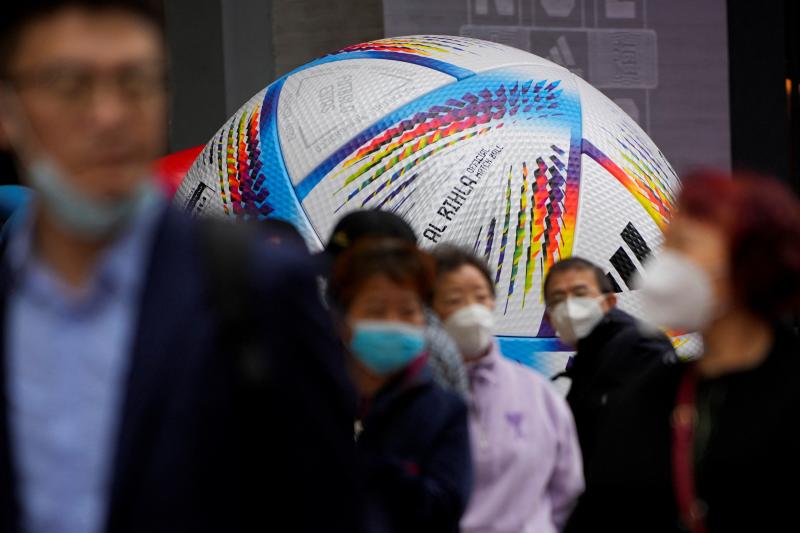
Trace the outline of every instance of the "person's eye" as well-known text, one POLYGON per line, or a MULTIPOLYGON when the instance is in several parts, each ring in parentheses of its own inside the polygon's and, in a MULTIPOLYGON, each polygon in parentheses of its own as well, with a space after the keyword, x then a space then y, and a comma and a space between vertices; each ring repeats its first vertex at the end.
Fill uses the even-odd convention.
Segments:
POLYGON ((421 312, 420 306, 414 303, 410 303, 407 305, 403 306, 402 311, 403 316, 414 316, 421 312))
POLYGON ((159 70, 153 69, 131 69, 122 72, 119 77, 118 81, 120 88, 125 95, 130 98, 142 98, 150 96, 165 89, 165 74, 159 70))
POLYGON ((369 305, 363 307, 361 311, 364 315, 370 318, 378 318, 384 315, 385 311, 385 307, 380 305, 373 304, 369 305))
POLYGON ((39 85, 44 89, 62 98, 78 98, 84 95, 91 84, 90 75, 76 71, 56 71, 45 72, 39 79, 39 85))

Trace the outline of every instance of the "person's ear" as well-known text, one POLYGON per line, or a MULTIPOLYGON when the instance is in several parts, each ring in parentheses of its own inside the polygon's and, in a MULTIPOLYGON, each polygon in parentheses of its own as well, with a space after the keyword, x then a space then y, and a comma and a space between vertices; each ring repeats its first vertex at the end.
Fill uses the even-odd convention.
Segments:
POLYGON ((0 149, 8 151, 10 149, 10 145, 7 133, 7 129, 5 125, 8 119, 7 118, 6 104, 3 100, 3 96, 0 92, 0 149))
POLYGON ((338 316, 335 320, 336 331, 339 333, 339 337, 343 340, 342 341, 346 346, 350 344, 353 334, 353 329, 350 324, 349 321, 344 318, 344 316, 338 316))
POLYGON ((442 319, 439 306, 437 305, 438 301, 436 297, 437 296, 436 292, 435 287, 430 291, 428 299, 425 305, 425 307, 434 313, 440 320, 442 319))
POLYGON ((14 146, 12 141, 14 136, 19 134, 15 131, 14 122, 15 109, 9 90, 6 86, 0 84, 0 149, 8 151, 13 150, 14 146))
POLYGON ((735 300, 735 292, 732 286, 728 275, 719 275, 714 277, 711 285, 714 299, 718 309, 726 309, 732 306, 735 300))
POLYGON ((613 308, 617 306, 617 297, 615 293, 608 293, 604 294, 604 298, 602 306, 604 312, 607 312, 613 308))

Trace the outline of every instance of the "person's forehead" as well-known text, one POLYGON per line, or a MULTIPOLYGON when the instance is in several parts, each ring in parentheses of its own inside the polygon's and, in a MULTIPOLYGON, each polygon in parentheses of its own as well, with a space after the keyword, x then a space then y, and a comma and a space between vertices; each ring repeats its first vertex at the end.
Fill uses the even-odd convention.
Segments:
POLYGON ((723 229, 712 223, 683 216, 678 216, 673 221, 667 231, 664 244, 665 248, 676 250, 689 256, 697 263, 702 265, 715 266, 729 261, 730 253, 729 241, 723 229))
POLYGON ((377 272, 368 276, 359 284, 362 291, 376 291, 378 292, 387 290, 406 291, 416 292, 412 279, 395 280, 385 273, 381 272, 377 272))
POLYGON ((667 230, 665 237, 668 241, 677 237, 681 240, 690 242, 712 240, 725 241, 725 234, 722 228, 715 224, 683 214, 679 214, 674 217, 667 230))
POLYGON ((373 274, 361 282, 357 287, 354 294, 354 301, 361 301, 365 302, 377 299, 383 302, 416 300, 420 297, 415 286, 410 281, 396 281, 383 274, 373 274))
POLYGON ((553 275, 548 284, 548 292, 551 293, 558 291, 567 291, 580 286, 586 286, 590 288, 599 289, 596 277, 594 271, 588 268, 571 268, 564 271, 558 272, 553 275))
POLYGON ((19 36, 11 61, 13 68, 23 69, 44 64, 64 62, 89 64, 96 67, 110 66, 133 61, 162 59, 165 52, 156 25, 136 13, 115 9, 91 10, 83 8, 65 8, 32 20, 25 25, 19 36))
POLYGON ((484 288, 488 286, 488 282, 482 272, 475 266, 467 263, 462 265, 455 269, 445 273, 440 276, 440 283, 437 283, 444 289, 461 289, 484 288))

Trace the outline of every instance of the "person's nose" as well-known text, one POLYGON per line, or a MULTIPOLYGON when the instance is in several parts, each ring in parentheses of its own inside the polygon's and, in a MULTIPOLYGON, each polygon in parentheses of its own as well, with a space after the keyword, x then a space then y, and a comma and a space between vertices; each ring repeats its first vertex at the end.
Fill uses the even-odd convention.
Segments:
POLYGON ((116 129, 124 125, 130 112, 130 104, 124 97, 116 87, 106 86, 98 86, 95 90, 90 103, 91 108, 90 112, 94 125, 102 130, 116 129))
POLYGON ((385 320, 389 321, 400 322, 404 322, 403 316, 397 310, 387 309, 385 315, 385 320))

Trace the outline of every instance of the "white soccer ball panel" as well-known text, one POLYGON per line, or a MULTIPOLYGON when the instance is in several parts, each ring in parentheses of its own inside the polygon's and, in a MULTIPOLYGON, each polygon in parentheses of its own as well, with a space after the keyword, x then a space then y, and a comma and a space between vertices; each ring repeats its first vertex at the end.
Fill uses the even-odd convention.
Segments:
POLYGON ((452 76, 413 64, 379 59, 351 59, 322 64, 291 74, 284 83, 278 105, 278 128, 282 152, 292 184, 296 185, 321 163, 324 159, 378 120, 405 104, 441 86, 454 81, 452 76))
POLYGON ((643 271, 642 263, 651 254, 659 250, 663 240, 663 233, 642 206, 632 197, 621 183, 604 167, 587 155, 582 155, 582 186, 577 228, 573 254, 590 260, 606 272, 620 291, 617 296, 622 309, 639 314, 638 294, 632 290, 636 275, 643 271))

